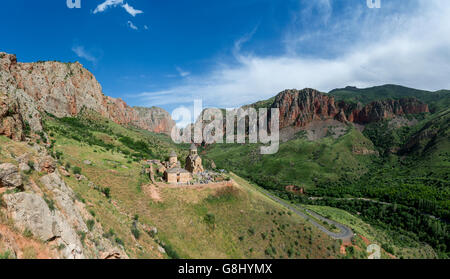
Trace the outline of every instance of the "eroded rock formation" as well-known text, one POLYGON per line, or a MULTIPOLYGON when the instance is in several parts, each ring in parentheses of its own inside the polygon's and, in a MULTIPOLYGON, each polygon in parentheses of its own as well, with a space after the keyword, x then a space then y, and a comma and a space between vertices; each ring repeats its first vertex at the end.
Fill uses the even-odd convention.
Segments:
POLYGON ((34 131, 41 131, 40 112, 45 112, 60 117, 74 117, 84 110, 91 110, 121 125, 132 125, 142 129, 158 133, 169 133, 174 124, 168 113, 162 109, 156 108, 140 109, 136 110, 127 105, 123 100, 109 97, 104 95, 101 86, 92 74, 79 63, 62 63, 53 61, 32 63, 18 63, 15 55, 0 53, 0 134, 4 134, 17 140, 23 139, 24 126, 34 131))
POLYGON ((271 107, 280 109, 280 129, 285 128, 290 126, 303 127, 315 120, 322 120, 335 119, 341 122, 350 122, 358 124, 366 124, 407 114, 415 114, 429 112, 428 105, 421 102, 413 98, 408 98, 396 100, 387 100, 377 101, 364 106, 361 104, 347 104, 343 102, 336 103, 334 97, 320 92, 313 89, 306 89, 302 90, 286 90, 277 95, 271 107))

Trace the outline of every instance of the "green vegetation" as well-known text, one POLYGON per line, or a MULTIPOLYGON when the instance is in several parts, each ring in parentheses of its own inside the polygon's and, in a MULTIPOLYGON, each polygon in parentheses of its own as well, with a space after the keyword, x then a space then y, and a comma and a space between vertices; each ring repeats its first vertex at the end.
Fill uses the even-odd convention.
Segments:
POLYGON ((92 230, 95 224, 95 220, 91 219, 90 219, 86 222, 87 228, 88 226, 89 231, 93 231, 92 230))
POLYGON ((396 85, 384 85, 364 89, 360 89, 353 87, 332 90, 329 94, 335 96, 337 100, 342 100, 355 103, 360 102, 364 104, 379 100, 388 99, 397 99, 414 97, 430 105, 430 111, 435 112, 450 107, 450 91, 446 90, 442 90, 433 92, 414 89, 396 85))
POLYGON ((284 187, 288 185, 296 185, 303 186, 308 189, 314 188, 318 181, 325 180, 336 181, 342 177, 351 180, 356 180, 367 171, 372 156, 354 155, 353 149, 362 148, 373 150, 375 146, 356 129, 349 129, 348 133, 337 140, 326 138, 314 142, 299 138, 285 143, 281 143, 279 152, 273 155, 261 155, 259 151, 259 145, 220 144, 209 146, 206 150, 206 158, 214 161, 219 169, 227 169, 260 185, 275 192, 284 193, 284 187))
MULTIPOLYGON (((383 96, 387 98, 413 96, 433 105, 435 114, 408 116, 411 126, 398 126, 392 121, 382 121, 368 125, 362 133, 354 129, 338 139, 326 138, 312 142, 300 137, 282 144, 278 153, 274 155, 260 156, 257 145, 213 145, 206 148, 206 157, 215 162, 219 169, 223 168, 235 172, 279 196, 294 203, 325 205, 342 209, 354 214, 359 214, 363 221, 395 237, 385 247, 385 251, 392 251, 393 247, 405 246, 405 239, 414 244, 425 242, 433 247, 440 258, 447 258, 450 254, 449 226, 450 214, 450 145, 449 138, 450 110, 441 104, 449 103, 449 92, 438 92, 434 94, 418 91, 412 94, 388 86, 376 89, 384 91, 378 95, 371 91, 353 94, 356 89, 348 89, 351 94, 340 91, 332 92, 341 99, 351 98, 351 101, 370 102, 383 96), (297 185, 306 189, 307 196, 298 195, 284 191, 286 185, 297 185), (312 200, 306 196, 317 197, 312 200)), ((269 246, 266 254, 274 255, 269 246)))
POLYGON ((11 256, 11 252, 9 251, 7 251, 3 253, 0 253, 0 260, 10 259, 12 258, 11 256))

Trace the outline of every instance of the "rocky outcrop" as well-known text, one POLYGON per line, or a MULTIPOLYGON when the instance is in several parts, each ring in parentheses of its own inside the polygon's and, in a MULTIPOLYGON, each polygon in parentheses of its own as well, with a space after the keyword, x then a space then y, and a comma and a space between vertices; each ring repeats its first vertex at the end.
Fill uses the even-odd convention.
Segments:
POLYGON ((277 95, 271 107, 280 109, 280 129, 292 126, 299 127, 304 127, 315 120, 325 120, 334 119, 344 123, 349 122, 359 124, 366 124, 407 114, 416 114, 429 112, 428 105, 421 102, 413 98, 408 98, 397 100, 387 100, 377 101, 364 106, 361 104, 347 104, 343 102, 336 103, 334 97, 320 92, 313 89, 306 89, 302 90, 286 90, 277 95))
POLYGON ((25 122, 31 130, 38 131, 42 130, 39 112, 45 112, 60 117, 68 117, 75 116, 84 110, 91 110, 121 125, 132 125, 142 129, 158 133, 163 132, 168 133, 171 128, 172 122, 169 114, 163 110, 158 108, 137 111, 129 106, 122 100, 105 96, 100 85, 93 75, 79 63, 62 63, 53 61, 32 63, 18 63, 14 55, 0 53, 0 134, 4 134, 19 140, 24 136, 18 131, 22 130, 25 122), (24 120, 19 119, 19 114, 24 120))
POLYGON ((0 165, 0 187, 17 188, 21 187, 23 185, 21 176, 18 169, 15 165, 9 163, 5 163, 0 165))
POLYGON ((428 105, 421 102, 416 99, 412 98, 403 98, 405 99, 393 100, 384 100, 373 102, 363 107, 360 105, 355 106, 357 107, 347 106, 344 102, 339 105, 346 111, 347 115, 347 120, 354 123, 362 124, 366 124, 392 118, 409 114, 417 114, 429 112, 428 105))
POLYGON ((321 93, 319 91, 312 89, 305 89, 301 91, 295 90, 286 90, 277 95, 271 108, 278 108, 280 111, 280 129, 290 126, 304 127, 313 120, 324 120, 334 118, 339 113, 339 109, 336 107, 334 98, 321 93))
MULTIPOLYGON (((27 192, 23 192, 3 195, 1 198, 6 206, 7 215, 13 222, 15 228, 22 232, 26 232, 51 247, 57 247, 57 253, 61 258, 70 259, 97 258, 108 259, 129 258, 122 247, 118 247, 109 239, 104 237, 104 233, 101 224, 97 223, 89 230, 84 220, 92 219, 84 204, 78 201, 72 189, 66 185, 57 169, 52 172, 40 178, 41 190, 31 178, 27 192)), ((0 173, 2 177, 13 174, 18 175, 17 168, 10 164, 0 165, 0 170, 7 170, 0 173)))
POLYGON ((161 133, 170 134, 172 129, 175 125, 175 121, 173 121, 169 113, 161 108, 155 107, 148 108, 142 107, 134 107, 134 110, 138 113, 139 119, 140 124, 136 122, 136 126, 144 126, 153 127, 153 131, 157 133, 161 133))
POLYGON ((36 237, 45 242, 51 242, 55 241, 57 245, 63 245, 64 249, 61 253, 64 258, 80 259, 85 258, 80 240, 75 230, 66 220, 64 216, 59 210, 51 210, 43 198, 36 194, 27 193, 26 192, 7 195, 4 198, 9 214, 14 221, 15 226, 22 231, 28 230, 36 237))
POLYGON ((18 105, 16 101, 0 92, 0 135, 4 135, 12 139, 17 140, 24 140, 24 124, 22 120, 21 114, 19 112, 18 105))

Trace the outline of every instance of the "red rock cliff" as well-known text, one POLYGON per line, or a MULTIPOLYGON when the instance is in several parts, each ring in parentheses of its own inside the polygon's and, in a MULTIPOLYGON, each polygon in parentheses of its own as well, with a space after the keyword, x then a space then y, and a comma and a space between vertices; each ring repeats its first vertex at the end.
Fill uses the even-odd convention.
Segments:
POLYGON ((301 127, 305 126, 314 120, 320 120, 335 119, 344 122, 351 122, 361 124, 365 124, 407 114, 415 114, 429 112, 428 105, 421 102, 413 98, 409 98, 397 100, 386 100, 374 102, 365 106, 352 104, 347 104, 343 102, 335 103, 334 97, 320 92, 313 89, 305 89, 301 90, 286 90, 277 95, 271 107, 280 109, 280 129, 290 126, 301 127))
POLYGON ((90 109, 119 124, 126 125, 131 125, 157 133, 169 133, 174 124, 168 113, 159 108, 148 108, 149 113, 145 114, 140 113, 127 105, 123 100, 105 96, 100 85, 92 74, 79 63, 42 62, 32 63, 18 63, 14 55, 0 53, 0 94, 7 95, 26 105, 22 106, 35 113, 32 117, 28 117, 27 121, 35 124, 32 128, 39 125, 34 118, 39 117, 36 111, 44 111, 59 117, 75 116, 83 109, 90 109), (152 117, 159 115, 158 122, 152 117))

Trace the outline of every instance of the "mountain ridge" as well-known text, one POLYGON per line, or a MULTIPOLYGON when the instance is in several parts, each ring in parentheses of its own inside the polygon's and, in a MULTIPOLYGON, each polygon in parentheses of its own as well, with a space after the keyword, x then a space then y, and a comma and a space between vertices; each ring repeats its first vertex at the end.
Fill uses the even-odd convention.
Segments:
MULTIPOLYGON (((0 90, 9 97, 10 106, 17 102, 17 111, 21 112, 24 122, 28 123, 33 131, 42 131, 39 112, 44 112, 52 114, 58 117, 76 117, 83 109, 89 109, 97 112, 104 117, 108 118, 118 124, 129 125, 153 132, 169 134, 174 124, 168 112, 160 108, 145 108, 138 111, 125 103, 122 99, 105 96, 101 86, 92 74, 79 63, 64 63, 52 61, 29 63, 18 63, 15 55, 0 52, 0 90)), ((8 130, 21 130, 20 120, 16 117, 15 121, 8 120, 8 130)), ((6 108, 6 100, 2 103, 6 108)), ((23 136, 18 135, 13 137, 20 138, 23 136)))

